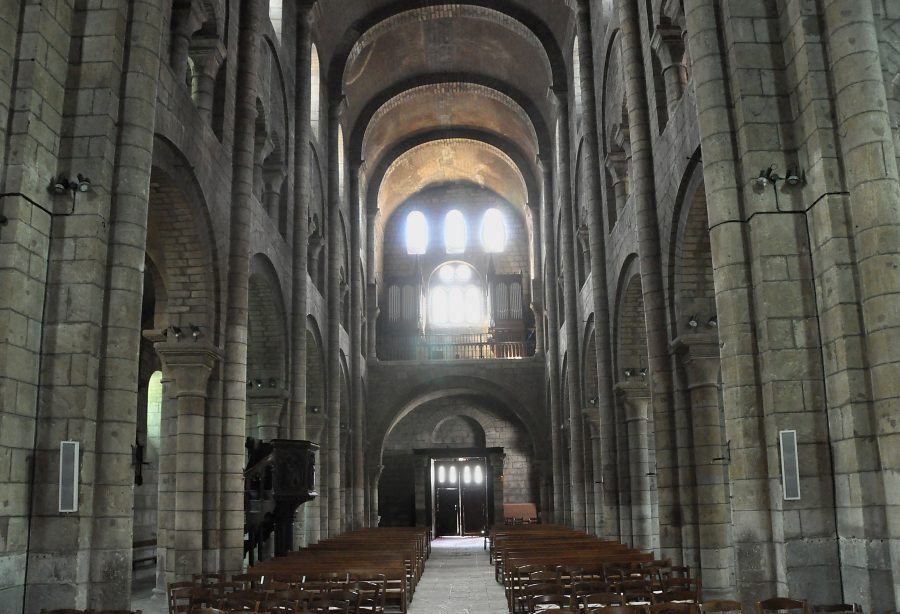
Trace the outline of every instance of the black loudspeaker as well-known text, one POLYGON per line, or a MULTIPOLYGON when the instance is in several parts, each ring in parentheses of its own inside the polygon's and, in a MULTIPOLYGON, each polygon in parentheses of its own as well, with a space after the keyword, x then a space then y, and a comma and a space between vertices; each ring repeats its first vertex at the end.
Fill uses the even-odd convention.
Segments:
POLYGON ((800 485, 797 437, 795 430, 784 430, 779 433, 781 453, 782 476, 784 497, 785 500, 800 500, 800 485))
POLYGON ((80 443, 75 441, 61 441, 60 446, 59 487, 59 513, 69 513, 78 511, 79 486, 79 471, 80 467, 79 458, 80 443))

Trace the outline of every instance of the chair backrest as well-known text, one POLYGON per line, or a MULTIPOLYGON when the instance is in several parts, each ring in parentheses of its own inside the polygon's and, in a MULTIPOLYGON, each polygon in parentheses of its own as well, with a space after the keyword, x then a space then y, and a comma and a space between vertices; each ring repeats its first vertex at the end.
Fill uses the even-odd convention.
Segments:
POLYGON ((220 601, 219 606, 222 610, 227 610, 249 612, 259 612, 260 596, 254 594, 251 596, 241 593, 236 593, 231 595, 227 595, 220 601))
POLYGON ((301 608, 299 600, 279 599, 273 599, 262 602, 262 610, 271 614, 296 614, 301 608))
POLYGON ((743 614, 743 606, 741 602, 733 600, 709 600, 701 603, 701 610, 704 612, 714 613, 729 612, 736 612, 743 614))
POLYGON ((629 605, 617 606, 609 606, 588 610, 587 614, 644 614, 644 608, 639 606, 627 606, 629 605))
POLYGON ((586 610, 606 606, 621 606, 626 605, 622 594, 611 592, 597 592, 586 594, 581 596, 582 607, 586 610))
POLYGON ((167 590, 168 610, 169 614, 176 614, 189 613, 193 606, 193 602, 195 585, 192 581, 179 581, 167 584, 167 590))
POLYGON ((699 592, 695 590, 686 590, 676 589, 674 590, 667 590, 657 596, 657 601, 661 603, 670 603, 677 602, 699 604, 699 592))
POLYGON ((759 601, 756 604, 757 613, 762 614, 767 611, 782 611, 799 610, 804 614, 808 614, 808 604, 806 600, 799 600, 781 597, 775 597, 759 601))
POLYGON ((307 609, 317 614, 355 614, 356 610, 354 605, 350 601, 338 599, 326 598, 312 601, 307 605, 307 609))
POLYGON ((629 591, 623 591, 623 594, 626 605, 646 605, 655 603, 656 599, 656 595, 650 590, 631 590, 629 591))
POLYGON ((568 597, 564 594, 560 592, 558 593, 547 593, 528 596, 528 601, 527 612, 533 612, 544 609, 542 606, 549 606, 554 605, 558 607, 553 610, 570 606, 568 597))
POLYGON ((649 610, 649 614, 699 614, 699 606, 695 603, 680 603, 664 602, 650 605, 649 610))

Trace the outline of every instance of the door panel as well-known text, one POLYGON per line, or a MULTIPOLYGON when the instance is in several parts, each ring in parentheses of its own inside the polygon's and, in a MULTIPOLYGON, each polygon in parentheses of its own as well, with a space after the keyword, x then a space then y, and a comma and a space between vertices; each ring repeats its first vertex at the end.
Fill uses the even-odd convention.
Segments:
POLYGON ((436 495, 435 499, 436 505, 436 536, 459 535, 459 490, 456 488, 439 488, 436 491, 436 495))

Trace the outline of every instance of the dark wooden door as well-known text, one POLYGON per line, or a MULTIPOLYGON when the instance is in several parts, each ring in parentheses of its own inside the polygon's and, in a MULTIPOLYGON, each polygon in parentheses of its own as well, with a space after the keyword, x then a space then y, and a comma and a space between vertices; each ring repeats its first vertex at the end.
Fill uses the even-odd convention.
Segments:
POLYGON ((436 489, 435 503, 436 507, 435 513, 436 519, 436 536, 459 535, 459 507, 460 501, 458 488, 439 488, 436 489))
POLYGON ((475 534, 481 534, 486 528, 486 491, 484 483, 475 484, 471 482, 462 484, 463 528, 463 533, 468 535, 475 534))

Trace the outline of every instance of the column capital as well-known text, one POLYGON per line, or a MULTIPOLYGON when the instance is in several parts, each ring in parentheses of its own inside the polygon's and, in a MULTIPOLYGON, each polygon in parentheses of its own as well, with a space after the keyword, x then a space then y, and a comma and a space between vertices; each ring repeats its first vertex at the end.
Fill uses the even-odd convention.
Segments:
POLYGON ((622 151, 612 151, 606 154, 604 162, 611 176, 613 183, 618 183, 625 180, 627 171, 627 163, 625 153, 622 151))
POLYGON ((145 331, 145 337, 152 341, 169 377, 174 383, 174 397, 189 396, 206 397, 207 381, 217 363, 223 358, 219 348, 203 342, 189 339, 177 338, 166 329, 159 331, 145 331))
POLYGON ((622 401, 626 410, 625 420, 628 422, 636 420, 648 420, 651 397, 649 386, 644 378, 626 380, 616 383, 614 389, 616 393, 622 401))
POLYGON ((662 66, 663 71, 673 66, 680 65, 684 52, 684 42, 682 36, 682 30, 678 26, 670 25, 657 25, 653 33, 651 40, 651 47, 659 60, 662 66))
POLYGON ((718 335, 712 332, 682 334, 672 341, 671 348, 679 358, 685 370, 690 388, 701 386, 714 386, 718 384, 720 368, 720 353, 718 335))
POLYGON ((206 36, 194 37, 191 42, 189 53, 191 59, 195 67, 199 69, 204 75, 211 77, 215 77, 222 62, 226 56, 227 51, 223 43, 219 37, 215 36, 206 36))
POLYGON ((258 417, 258 426, 262 427, 273 426, 279 426, 282 412, 289 394, 287 390, 275 388, 262 388, 260 389, 250 389, 247 395, 247 401, 248 411, 253 411, 258 417))

